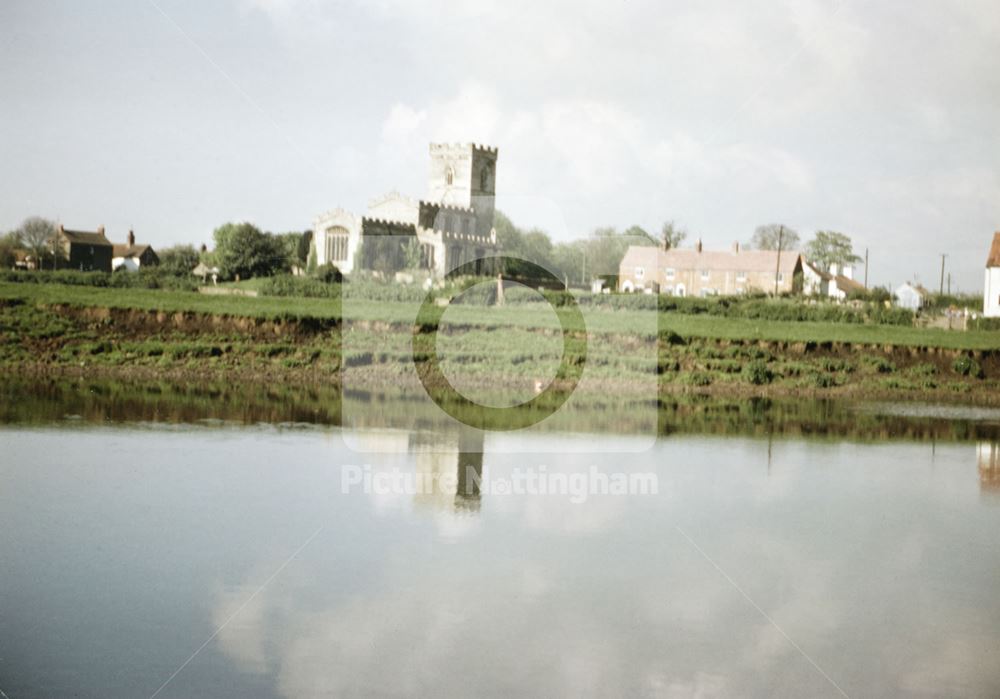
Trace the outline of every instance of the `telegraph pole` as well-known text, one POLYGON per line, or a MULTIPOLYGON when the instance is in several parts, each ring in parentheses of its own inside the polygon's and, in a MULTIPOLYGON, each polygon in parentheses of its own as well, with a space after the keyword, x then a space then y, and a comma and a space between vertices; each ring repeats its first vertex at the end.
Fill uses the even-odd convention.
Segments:
POLYGON ((941 268, 940 287, 939 294, 942 295, 944 294, 945 262, 945 259, 948 255, 943 253, 941 255, 941 268))
POLYGON ((777 258, 775 279, 774 292, 774 296, 778 297, 778 283, 780 272, 780 266, 783 237, 783 226, 779 226, 778 244, 777 251, 777 258))
POLYGON ((866 290, 868 287, 868 283, 869 261, 869 250, 866 246, 865 253, 865 261, 864 282, 864 286, 866 290))

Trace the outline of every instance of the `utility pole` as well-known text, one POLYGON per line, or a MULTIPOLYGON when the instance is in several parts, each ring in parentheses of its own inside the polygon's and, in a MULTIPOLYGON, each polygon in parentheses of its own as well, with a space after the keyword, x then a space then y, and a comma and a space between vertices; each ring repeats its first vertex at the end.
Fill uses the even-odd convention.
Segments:
POLYGON ((947 277, 947 288, 948 294, 950 297, 951 293, 951 278, 952 276, 950 272, 948 272, 947 277))
POLYGON ((941 255, 941 270, 940 285, 939 294, 943 296, 944 290, 945 266, 945 259, 948 255, 943 253, 941 255))
POLYGON ((779 282, 781 254, 783 239, 783 226, 779 226, 779 231, 777 253, 777 258, 774 291, 774 296, 778 297, 778 288, 779 282))
POLYGON ((868 287, 868 283, 869 261, 869 250, 867 247, 865 250, 865 261, 864 282, 864 286, 866 290, 868 287))

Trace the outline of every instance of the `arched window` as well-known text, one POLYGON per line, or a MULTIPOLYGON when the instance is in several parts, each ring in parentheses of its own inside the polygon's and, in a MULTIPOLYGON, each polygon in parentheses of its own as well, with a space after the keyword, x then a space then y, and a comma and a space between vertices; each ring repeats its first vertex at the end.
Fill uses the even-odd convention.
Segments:
POLYGON ((325 252, 325 260, 327 263, 334 262, 343 262, 347 260, 348 254, 349 232, 346 228, 339 226, 334 226, 326 229, 325 252))
POLYGON ((453 184, 454 176, 454 171, 452 167, 448 166, 446 170, 446 176, 445 174, 446 184, 450 186, 453 184))
POLYGON ((490 170, 490 166, 486 165, 482 170, 480 174, 480 191, 489 191, 490 170))

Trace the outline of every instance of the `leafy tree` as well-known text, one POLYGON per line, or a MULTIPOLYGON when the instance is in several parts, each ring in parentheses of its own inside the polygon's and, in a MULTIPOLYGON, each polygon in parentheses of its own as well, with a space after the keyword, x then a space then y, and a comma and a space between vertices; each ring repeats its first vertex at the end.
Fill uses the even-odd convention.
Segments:
POLYGON ((671 249, 679 247, 688 236, 688 232, 686 230, 676 226, 673 220, 665 222, 661 228, 661 241, 667 249, 671 249))
POLYGON ((187 277, 200 262, 200 252, 192 245, 177 245, 160 251, 158 255, 160 262, 159 266, 163 273, 180 277, 187 277))
POLYGON ((805 252, 808 259, 823 269, 829 269, 832 264, 843 266, 860 262, 861 258, 854 253, 850 237, 842 233, 831 231, 817 231, 813 240, 807 244, 805 252))
POLYGON ((22 245, 18 231, 11 231, 4 235, 0 240, 0 267, 7 269, 14 267, 16 260, 16 252, 22 245))
POLYGON ((623 235, 639 239, 645 239, 652 243, 657 244, 659 241, 651 234, 640 226, 636 225, 632 225, 622 233, 623 235))
POLYGON ((242 279, 272 275, 277 272, 288 271, 288 250, 281 238, 261 231, 251 223, 227 223, 214 230, 216 263, 223 278, 234 278, 238 276, 242 279))
POLYGON ((17 234, 22 243, 32 254, 40 268, 44 267, 43 262, 46 252, 50 252, 54 263, 57 252, 56 240, 58 229, 55 223, 38 216, 26 219, 18 230, 17 234))
POLYGON ((404 245, 404 261, 405 269, 418 269, 420 266, 421 254, 421 250, 419 241, 415 237, 404 245))
POLYGON ((748 248, 762 250, 778 250, 780 245, 780 250, 794 250, 799 246, 800 238, 797 232, 784 224, 773 223, 756 227, 748 248))
POLYGON ((302 233, 298 243, 296 254, 298 259, 301 264, 307 264, 312 247, 313 239, 313 230, 307 229, 302 233))

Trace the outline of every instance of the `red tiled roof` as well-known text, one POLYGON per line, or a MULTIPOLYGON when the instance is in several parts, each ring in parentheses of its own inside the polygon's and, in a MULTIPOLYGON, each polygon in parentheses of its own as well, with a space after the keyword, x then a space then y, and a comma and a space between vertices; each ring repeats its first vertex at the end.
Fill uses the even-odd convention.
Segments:
POLYGON ((137 245, 119 244, 113 244, 113 257, 140 257, 146 250, 150 248, 150 245, 146 244, 137 245))
MULTIPOLYGON (((652 268, 672 268, 678 270, 705 270, 755 273, 759 272, 772 273, 778 269, 778 251, 765 250, 714 251, 676 248, 667 250, 654 246, 630 246, 621 263, 622 267, 641 266, 652 268)), ((780 260, 780 272, 788 274, 793 274, 802 253, 792 250, 782 250, 780 260)))
POLYGON ((996 232, 994 236, 986 264, 986 267, 1000 267, 1000 232, 996 232))

